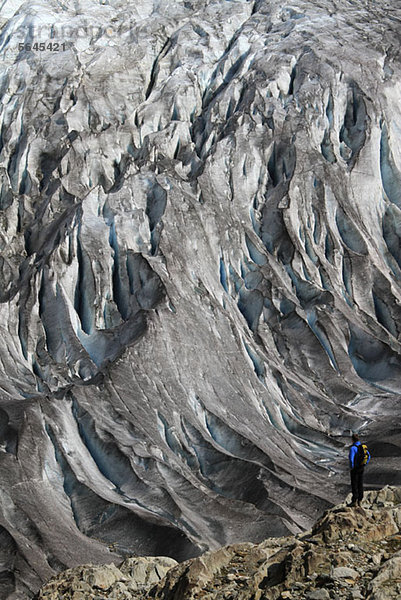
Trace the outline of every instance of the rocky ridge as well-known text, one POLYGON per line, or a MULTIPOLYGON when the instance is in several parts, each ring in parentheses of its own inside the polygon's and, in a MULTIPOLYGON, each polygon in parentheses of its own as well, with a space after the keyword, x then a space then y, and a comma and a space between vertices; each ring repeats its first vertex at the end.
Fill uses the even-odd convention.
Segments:
POLYGON ((325 512, 310 531, 294 536, 268 539, 259 544, 244 543, 227 546, 179 564, 163 557, 126 559, 118 568, 113 565, 102 567, 87 566, 72 569, 60 574, 43 587, 37 596, 37 600, 253 600, 387 600, 399 598, 401 594, 401 488, 387 486, 381 490, 367 492, 361 507, 352 508, 343 503, 325 512))

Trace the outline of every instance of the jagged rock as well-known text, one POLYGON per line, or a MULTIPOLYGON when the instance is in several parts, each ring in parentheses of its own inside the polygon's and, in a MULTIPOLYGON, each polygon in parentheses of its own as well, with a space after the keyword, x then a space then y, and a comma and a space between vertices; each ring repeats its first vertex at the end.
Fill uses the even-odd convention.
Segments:
POLYGON ((354 580, 358 578, 359 577, 359 573, 354 569, 347 567, 336 567, 332 570, 332 574, 333 578, 347 579, 354 580))
POLYGON ((129 557, 119 567, 120 571, 132 581, 129 586, 131 590, 137 590, 148 587, 156 583, 165 576, 168 570, 177 564, 176 560, 166 557, 149 558, 139 557, 129 557))
POLYGON ((319 589, 321 590, 316 590, 309 592, 308 591, 307 598, 309 600, 329 600, 330 596, 327 590, 323 589, 319 589))
POLYGON ((306 598, 328 598, 326 585, 339 583, 341 592, 357 579, 359 585, 349 590, 344 597, 361 598, 360 594, 368 593, 368 580, 370 593, 383 593, 382 587, 390 580, 391 593, 395 593, 395 583, 398 577, 397 555, 381 567, 377 574, 368 574, 369 559, 367 550, 378 549, 384 541, 392 544, 394 548, 401 548, 401 539, 399 525, 392 530, 382 526, 399 511, 401 497, 397 488, 386 488, 378 492, 369 492, 366 496, 363 508, 349 508, 342 505, 328 511, 309 533, 293 538, 270 539, 258 545, 231 546, 216 553, 208 553, 197 559, 182 564, 168 572, 166 578, 150 591, 149 596, 158 600, 170 600, 177 598, 192 599, 206 591, 206 598, 229 597, 230 593, 241 599, 256 598, 276 599, 281 597, 306 598), (349 551, 347 540, 357 538, 360 553, 349 551), (246 577, 246 589, 240 587, 241 575, 246 577), (296 586, 302 579, 305 587, 298 591, 296 586), (324 535, 326 529, 336 534, 328 537, 324 535), (284 595, 290 587, 292 596, 284 595), (234 575, 228 578, 227 574, 234 575))
POLYGON ((354 532, 363 533, 364 538, 375 541, 397 533, 401 524, 401 496, 398 495, 400 489, 387 486, 379 492, 369 492, 365 494, 363 505, 364 511, 349 511, 346 505, 351 497, 347 498, 346 502, 338 507, 333 511, 328 511, 315 525, 313 529, 314 534, 321 534, 327 543, 340 540, 355 540, 354 532), (389 510, 380 511, 377 517, 378 521, 366 518, 367 511, 370 516, 375 513, 375 507, 388 508, 389 510))
MULTIPOLYGON (((129 555, 168 555, 182 561, 230 544, 261 541, 268 536, 289 537, 308 529, 325 510, 342 500, 350 488, 346 449, 351 428, 366 436, 373 458, 365 474, 368 487, 401 483, 400 459, 401 325, 401 106, 400 23, 396 7, 387 1, 323 0, 75 0, 1 0, 0 27, 0 486, 0 597, 27 600, 53 575, 76 564, 120 562, 129 555)), ((341 529, 359 528, 374 540, 399 528, 400 516, 393 510, 380 517, 382 530, 364 528, 362 516, 343 511, 323 527, 324 542, 341 543, 341 529)), ((324 557, 310 547, 304 570, 318 569, 324 557)), ((286 553, 297 563, 304 551, 297 545, 286 553)))
POLYGON ((65 571, 48 582, 39 592, 36 600, 98 600, 100 593, 102 598, 107 598, 111 600, 130 600, 143 597, 143 590, 152 586, 163 578, 168 570, 178 563, 167 557, 129 557, 117 568, 114 564, 103 566, 86 565, 65 571))
POLYGON ((85 598, 93 598, 101 588, 104 599, 151 600, 288 600, 384 600, 397 598, 401 589, 401 528, 394 534, 387 534, 381 524, 386 521, 386 513, 392 513, 401 506, 400 489, 388 488, 378 492, 370 492, 365 499, 365 508, 351 508, 340 506, 333 508, 306 534, 281 538, 270 538, 259 544, 246 543, 227 546, 179 564, 167 558, 129 558, 117 568, 105 567, 104 577, 99 566, 71 570, 61 574, 42 588, 38 599, 75 598, 74 594, 86 594, 85 598), (390 558, 374 570, 369 569, 369 553, 379 549, 384 543, 389 548, 390 558), (323 532, 325 527, 343 529, 343 539, 327 542, 323 532), (344 521, 344 513, 363 516, 366 526, 355 528, 354 520, 344 521), (357 537, 360 553, 354 553, 346 539, 352 536, 357 537), (311 573, 311 553, 315 557, 312 562, 314 569, 311 573), (372 536, 372 529, 377 525, 377 534, 372 536))
POLYGON ((127 580, 119 569, 114 564, 102 566, 90 565, 73 568, 64 572, 60 575, 53 579, 42 588, 38 595, 38 600, 47 599, 49 600, 62 598, 66 600, 74 600, 80 597, 94 598, 96 594, 100 595, 100 592, 107 594, 114 592, 117 583, 127 580))
POLYGON ((363 600, 363 596, 362 593, 359 588, 353 588, 351 591, 350 600, 363 600))
POLYGON ((401 553, 395 553, 397 554, 383 564, 379 572, 369 585, 368 589, 371 593, 371 600, 384 600, 388 598, 397 598, 398 591, 396 587, 396 583, 401 581, 401 553))

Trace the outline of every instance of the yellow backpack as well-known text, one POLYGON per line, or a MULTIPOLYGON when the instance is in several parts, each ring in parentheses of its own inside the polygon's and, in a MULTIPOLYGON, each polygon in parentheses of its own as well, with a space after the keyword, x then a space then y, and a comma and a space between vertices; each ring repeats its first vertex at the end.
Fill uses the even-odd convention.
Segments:
POLYGON ((357 453, 355 457, 354 464, 355 467, 358 467, 365 466, 367 463, 370 455, 366 444, 362 443, 357 446, 357 453))

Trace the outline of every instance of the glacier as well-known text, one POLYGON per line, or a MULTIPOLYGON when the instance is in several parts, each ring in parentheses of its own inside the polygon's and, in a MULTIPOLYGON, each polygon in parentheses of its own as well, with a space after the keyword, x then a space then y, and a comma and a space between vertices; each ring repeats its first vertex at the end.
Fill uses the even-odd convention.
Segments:
POLYGON ((366 438, 373 458, 365 477, 369 488, 399 484, 401 364, 401 118, 400 9, 384 0, 284 0, 147 0, 1 1, 0 6, 0 247, 0 597, 9 600, 31 599, 42 583, 60 570, 87 562, 108 563, 127 555, 167 555, 180 561, 225 544, 296 533, 310 526, 323 511, 345 497, 348 487, 347 447, 351 430, 366 438))

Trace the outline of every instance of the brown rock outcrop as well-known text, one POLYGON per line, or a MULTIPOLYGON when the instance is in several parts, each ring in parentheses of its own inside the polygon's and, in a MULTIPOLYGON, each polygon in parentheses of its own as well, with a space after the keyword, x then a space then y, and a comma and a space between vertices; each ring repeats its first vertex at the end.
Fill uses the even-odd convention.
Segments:
POLYGON ((244 543, 227 546, 179 564, 168 558, 129 558, 117 568, 113 565, 104 567, 89 566, 66 571, 42 588, 38 600, 154 600, 393 600, 401 596, 401 488, 387 487, 377 492, 367 492, 362 507, 352 508, 343 503, 326 512, 310 531, 301 535, 278 538, 270 538, 259 544, 244 543))
POLYGON ((127 559, 117 568, 114 564, 102 566, 87 565, 70 569, 55 577, 44 586, 37 595, 37 600, 100 600, 105 598, 115 600, 127 600, 142 597, 145 590, 155 585, 177 562, 169 557, 132 557, 127 559))

